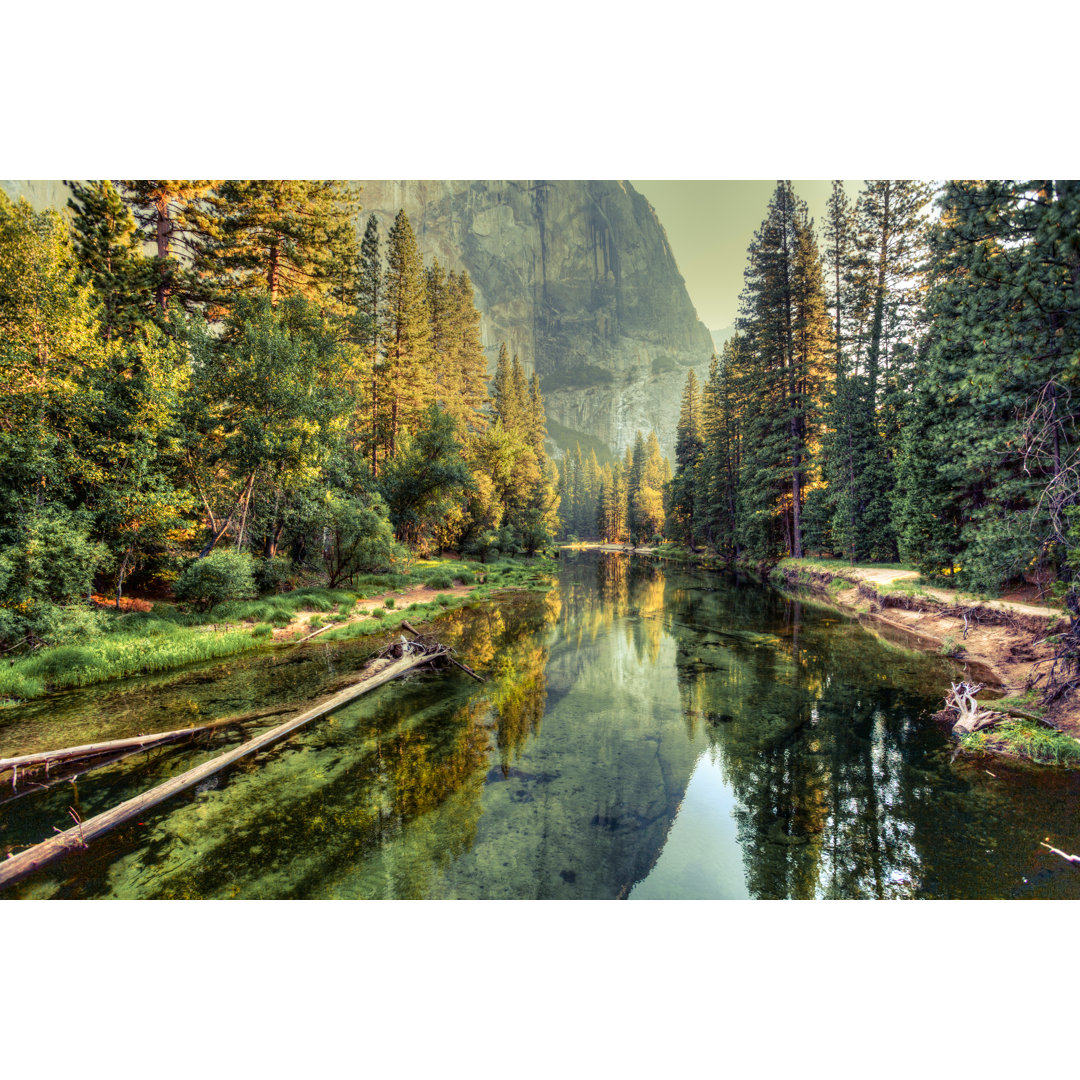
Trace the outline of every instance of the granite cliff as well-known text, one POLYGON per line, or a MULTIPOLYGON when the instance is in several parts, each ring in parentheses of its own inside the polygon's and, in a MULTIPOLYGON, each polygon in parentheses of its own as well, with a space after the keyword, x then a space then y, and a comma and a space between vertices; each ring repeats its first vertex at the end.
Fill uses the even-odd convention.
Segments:
POLYGON ((649 202, 626 181, 361 181, 364 216, 374 212, 386 229, 399 209, 405 209, 426 257, 470 274, 483 318, 483 335, 492 368, 501 340, 540 376, 554 443, 571 447, 576 437, 590 446, 596 439, 620 455, 639 431, 657 430, 664 450, 672 459, 680 396, 689 366, 703 379, 713 350, 710 332, 697 318, 663 228, 649 202))

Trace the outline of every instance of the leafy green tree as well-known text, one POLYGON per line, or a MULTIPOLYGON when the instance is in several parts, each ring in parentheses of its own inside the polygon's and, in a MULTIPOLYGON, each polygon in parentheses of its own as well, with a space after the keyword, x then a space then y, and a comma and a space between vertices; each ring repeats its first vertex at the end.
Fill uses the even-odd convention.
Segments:
POLYGON ((197 610, 208 611, 217 604, 235 600, 247 599, 256 595, 252 558, 248 553, 229 549, 221 549, 195 559, 182 572, 174 587, 174 593, 179 600, 193 605, 197 610))
POLYGON ((238 301, 221 338, 203 337, 192 341, 194 356, 187 425, 191 436, 187 455, 192 485, 199 494, 206 514, 208 538, 204 551, 210 551, 225 534, 232 531, 238 549, 250 538, 252 521, 260 518, 266 530, 261 543, 267 558, 276 555, 291 498, 322 481, 323 471, 343 436, 349 410, 345 379, 348 364, 332 325, 301 298, 288 298, 272 309, 268 297, 238 301))

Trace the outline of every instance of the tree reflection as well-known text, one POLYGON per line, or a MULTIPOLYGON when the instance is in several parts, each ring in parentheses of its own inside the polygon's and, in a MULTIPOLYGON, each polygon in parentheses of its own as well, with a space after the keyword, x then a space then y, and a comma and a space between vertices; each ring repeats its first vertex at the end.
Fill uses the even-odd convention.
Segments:
POLYGON ((916 826, 928 793, 927 779, 916 767, 928 747, 926 724, 916 722, 927 701, 917 692, 902 688, 920 682, 902 658, 890 657, 858 628, 816 612, 807 617, 800 603, 760 589, 744 589, 718 578, 712 591, 669 588, 666 601, 678 647, 677 672, 688 723, 703 722, 719 766, 738 798, 735 813, 750 894, 759 897, 876 897, 909 895, 917 884, 920 856, 916 826), (777 627, 771 635, 760 628, 777 627))

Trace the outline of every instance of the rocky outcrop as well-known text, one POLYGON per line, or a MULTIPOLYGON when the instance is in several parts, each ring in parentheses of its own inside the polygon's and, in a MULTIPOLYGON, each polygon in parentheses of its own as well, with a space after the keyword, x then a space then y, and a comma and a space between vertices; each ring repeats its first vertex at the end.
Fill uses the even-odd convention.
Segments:
POLYGON ((703 379, 713 350, 710 333, 698 319, 662 226, 649 202, 626 181, 361 181, 364 217, 373 212, 387 230, 398 210, 405 209, 426 257, 470 274, 483 318, 483 336, 492 370, 500 341, 520 357, 527 371, 539 372, 554 443, 571 447, 577 434, 597 439, 618 454, 633 442, 636 432, 656 429, 665 452, 672 457, 680 396, 689 366, 703 379))

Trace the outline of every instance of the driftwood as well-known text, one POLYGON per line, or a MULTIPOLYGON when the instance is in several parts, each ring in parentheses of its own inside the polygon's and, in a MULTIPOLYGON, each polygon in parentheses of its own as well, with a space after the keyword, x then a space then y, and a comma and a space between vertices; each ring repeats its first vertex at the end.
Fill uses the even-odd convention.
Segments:
POLYGON ((946 699, 946 709, 957 712, 958 716, 952 727, 953 734, 958 735, 969 734, 1002 720, 1004 715, 981 707, 976 700, 976 694, 984 687, 980 684, 965 683, 951 684, 950 692, 946 699))
POLYGON ((98 743, 39 752, 0 760, 0 773, 12 770, 14 787, 20 770, 25 771, 43 765, 48 767, 55 763, 76 759, 88 759, 101 755, 113 754, 117 751, 131 749, 135 750, 150 749, 160 745, 189 738, 208 731, 239 724, 245 719, 255 719, 250 716, 243 718, 226 718, 195 727, 132 737, 98 743))
POLYGON ((1068 854, 1063 851, 1052 846, 1045 842, 1040 842, 1040 846, 1047 848, 1051 852, 1063 858, 1071 863, 1075 866, 1080 866, 1080 855, 1074 855, 1068 854))
POLYGON ((384 658, 376 660, 369 666, 361 680, 287 721, 225 753, 179 775, 86 821, 76 821, 75 826, 21 852, 9 856, 0 866, 0 889, 21 879, 69 851, 87 847, 88 842, 177 794, 194 786, 239 760, 271 744, 311 722, 419 666, 434 661, 445 655, 444 647, 437 646, 429 651, 423 647, 395 661, 384 658))
MULTIPOLYGON (((468 674, 473 678, 481 682, 486 682, 485 678, 477 673, 468 666, 460 662, 453 657, 450 651, 448 651, 445 658, 452 664, 468 674)), ((422 639, 423 635, 410 623, 404 619, 402 623, 403 628, 413 634, 417 639, 422 639)))

